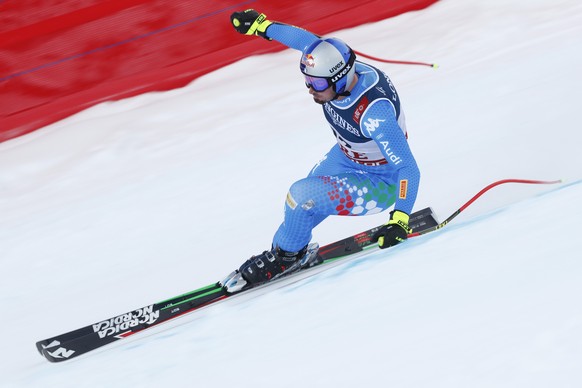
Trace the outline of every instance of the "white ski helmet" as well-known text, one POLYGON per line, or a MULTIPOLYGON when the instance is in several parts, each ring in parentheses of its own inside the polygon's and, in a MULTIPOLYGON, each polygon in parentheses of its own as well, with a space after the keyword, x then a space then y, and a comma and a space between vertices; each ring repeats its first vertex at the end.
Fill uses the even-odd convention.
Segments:
POLYGON ((306 48, 303 52, 300 64, 300 70, 305 75, 306 85, 313 88, 316 91, 322 91, 333 85, 337 95, 349 95, 346 89, 353 81, 355 74, 355 62, 356 56, 353 50, 346 44, 337 38, 319 39, 306 48))

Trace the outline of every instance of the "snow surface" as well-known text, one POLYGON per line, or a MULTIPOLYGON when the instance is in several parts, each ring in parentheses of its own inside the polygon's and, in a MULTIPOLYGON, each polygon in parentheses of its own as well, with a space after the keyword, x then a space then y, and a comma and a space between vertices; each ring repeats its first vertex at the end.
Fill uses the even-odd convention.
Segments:
MULTIPOLYGON (((251 255, 266 249, 282 217, 283 203, 289 184, 304 176, 334 142, 318 107, 308 95, 297 68, 299 53, 291 51, 249 58, 196 80, 184 89, 144 95, 118 102, 105 103, 29 135, 0 144, 0 295, 2 344, 0 387, 297 387, 582 387, 582 265, 580 248, 582 181, 582 139, 579 115, 582 98, 582 6, 579 0, 443 0, 428 9, 335 33, 360 51, 389 59, 436 61, 441 68, 377 64, 390 74, 401 95, 408 120, 410 142, 423 174, 416 209, 431 206, 442 221, 485 185, 502 178, 564 179, 563 186, 504 185, 493 189, 442 230, 386 251, 376 251, 311 278, 251 299, 236 298, 174 321, 161 330, 145 333, 67 363, 50 364, 36 353, 35 342, 217 281, 251 255)), ((315 239, 324 244, 385 222, 387 213, 368 217, 329 219, 315 231, 315 239)))

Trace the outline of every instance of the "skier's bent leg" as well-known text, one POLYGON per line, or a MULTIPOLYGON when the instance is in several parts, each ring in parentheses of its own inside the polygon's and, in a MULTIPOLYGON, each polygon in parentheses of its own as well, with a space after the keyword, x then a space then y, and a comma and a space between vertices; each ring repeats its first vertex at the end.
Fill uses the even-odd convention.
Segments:
POLYGON ((312 176, 298 181, 292 185, 287 196, 285 208, 285 218, 275 235, 273 241, 273 246, 278 247, 286 251, 296 251, 302 249, 311 239, 313 229, 326 218, 331 215, 345 215, 356 216, 374 214, 384 211, 394 204, 396 197, 396 186, 388 184, 373 175, 369 175, 353 173, 346 173, 335 176, 312 176))
POLYGON ((286 199, 284 221, 277 231, 273 239, 272 249, 249 259, 239 268, 239 272, 246 282, 252 284, 258 284, 297 270, 302 267, 308 258, 317 256, 317 251, 308 247, 312 234, 312 230, 321 222, 330 215, 360 215, 373 214, 383 211, 392 205, 395 200, 396 187, 389 185, 374 176, 355 173, 347 173, 334 176, 311 176, 298 181, 292 185, 286 199))

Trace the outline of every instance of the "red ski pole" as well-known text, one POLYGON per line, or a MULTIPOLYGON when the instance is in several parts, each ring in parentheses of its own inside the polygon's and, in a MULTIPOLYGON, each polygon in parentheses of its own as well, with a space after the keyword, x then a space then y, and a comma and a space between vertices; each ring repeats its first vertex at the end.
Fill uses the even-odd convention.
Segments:
POLYGON ((439 66, 436 64, 421 62, 410 61, 390 60, 384 59, 376 57, 357 51, 354 50, 355 54, 359 56, 381 62, 394 64, 413 65, 418 65, 431 67, 436 69, 439 66))
POLYGON ((516 179, 503 179, 505 180, 500 180, 489 185, 484 188, 463 205, 456 211, 444 221, 437 225, 427 229, 418 232, 414 232, 408 235, 408 238, 415 237, 421 235, 440 229, 446 225, 459 214, 463 211, 481 196, 492 188, 502 184, 509 183, 536 184, 554 184, 561 183, 561 180, 549 181, 532 180, 516 179))

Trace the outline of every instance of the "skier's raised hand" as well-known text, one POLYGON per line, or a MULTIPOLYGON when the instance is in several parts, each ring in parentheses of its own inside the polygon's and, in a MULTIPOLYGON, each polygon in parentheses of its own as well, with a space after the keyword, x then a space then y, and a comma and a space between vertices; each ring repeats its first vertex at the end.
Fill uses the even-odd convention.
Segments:
POLYGON ((231 22, 237 32, 247 35, 256 35, 268 40, 272 40, 266 36, 266 30, 268 26, 272 24, 272 22, 266 19, 266 15, 258 12, 253 9, 248 9, 241 12, 235 12, 231 14, 231 22))

